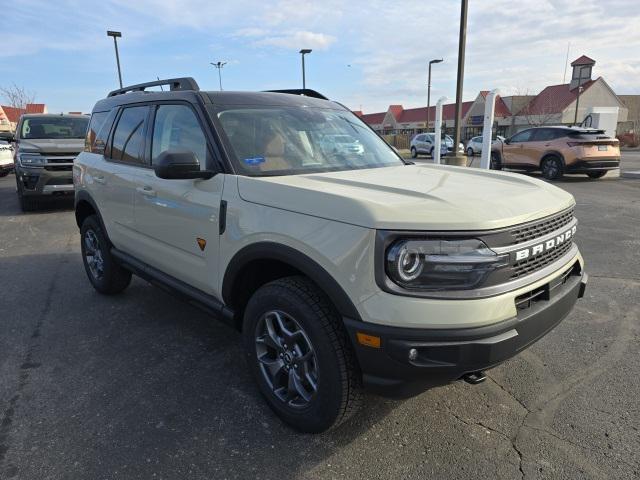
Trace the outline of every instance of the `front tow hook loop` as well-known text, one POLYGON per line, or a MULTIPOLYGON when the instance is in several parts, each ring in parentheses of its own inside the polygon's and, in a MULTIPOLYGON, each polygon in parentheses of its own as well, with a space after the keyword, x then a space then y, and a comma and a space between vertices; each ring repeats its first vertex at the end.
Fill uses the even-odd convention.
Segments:
POLYGON ((476 371, 478 372, 473 372, 465 374, 462 378, 465 382, 470 383, 468 384, 476 385, 485 381, 486 377, 485 373, 481 371, 476 371))

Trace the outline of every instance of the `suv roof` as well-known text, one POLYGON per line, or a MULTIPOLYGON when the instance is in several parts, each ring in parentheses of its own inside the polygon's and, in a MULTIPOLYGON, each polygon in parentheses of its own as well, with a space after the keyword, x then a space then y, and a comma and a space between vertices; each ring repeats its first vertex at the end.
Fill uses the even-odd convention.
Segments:
POLYGON ((42 114, 32 113, 30 114, 23 114, 22 113, 21 118, 31 118, 54 117, 85 117, 88 115, 86 114, 62 114, 50 113, 42 114))
POLYGON ((222 105, 287 105, 303 107, 316 107, 340 109, 346 108, 338 103, 330 100, 320 93, 310 89, 301 89, 275 90, 260 92, 222 91, 201 91, 196 81, 190 77, 185 77, 149 82, 125 87, 109 92, 107 98, 98 101, 94 107, 93 111, 105 111, 124 104, 172 99, 179 100, 193 100, 194 96, 198 96, 204 103, 222 105), (170 91, 147 91, 146 88, 163 86, 168 85, 170 91))

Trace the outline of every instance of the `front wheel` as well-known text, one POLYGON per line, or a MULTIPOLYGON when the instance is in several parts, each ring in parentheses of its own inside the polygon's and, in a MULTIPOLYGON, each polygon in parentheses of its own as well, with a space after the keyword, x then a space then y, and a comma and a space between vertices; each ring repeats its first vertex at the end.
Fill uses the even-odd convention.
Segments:
POLYGON ((470 146, 467 150, 467 156, 472 157, 474 156, 474 151, 470 146))
POLYGON ((560 179, 563 175, 563 167, 562 162, 559 157, 554 156, 550 156, 543 159, 541 167, 542 173, 544 177, 548 180, 555 180, 560 179))
POLYGON ((361 377, 349 339, 339 316, 325 294, 307 278, 295 276, 277 280, 260 287, 251 298, 245 310, 243 325, 243 337, 245 352, 249 366, 268 405, 285 422, 301 432, 318 433, 341 424, 358 410, 362 402, 361 377))
POLYGON ((607 171, 593 171, 587 173, 588 177, 592 179, 598 179, 606 175, 607 171))
POLYGON ((124 290, 130 284, 132 275, 130 271, 126 270, 117 263, 111 254, 109 242, 101 227, 100 223, 95 215, 91 215, 84 220, 81 227, 81 249, 83 261, 86 273, 93 286, 98 292, 109 295, 118 293, 124 290))
POLYGON ((417 151, 415 147, 411 147, 411 157, 415 159, 418 155, 417 151))

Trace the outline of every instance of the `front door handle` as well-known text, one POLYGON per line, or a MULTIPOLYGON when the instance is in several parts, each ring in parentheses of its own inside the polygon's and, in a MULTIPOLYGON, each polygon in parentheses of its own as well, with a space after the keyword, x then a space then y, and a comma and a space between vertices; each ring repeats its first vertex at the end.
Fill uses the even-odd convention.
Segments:
POLYGON ((101 175, 97 176, 95 176, 93 177, 95 182, 101 184, 105 184, 106 182, 105 177, 101 175))
POLYGON ((156 195, 156 191, 154 190, 149 186, 145 186, 141 187, 137 187, 135 190, 143 195, 150 197, 155 197, 156 195))

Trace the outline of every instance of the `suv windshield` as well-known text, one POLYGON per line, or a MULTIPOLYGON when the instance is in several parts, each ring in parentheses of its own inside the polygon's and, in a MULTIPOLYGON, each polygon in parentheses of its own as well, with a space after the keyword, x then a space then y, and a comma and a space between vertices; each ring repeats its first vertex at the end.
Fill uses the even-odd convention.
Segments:
POLYGON ((24 119, 21 129, 20 138, 25 139, 83 139, 85 136, 89 119, 88 117, 46 116, 48 117, 29 117, 24 119))
POLYGON ((214 110, 235 156, 236 169, 241 173, 252 176, 282 175, 359 169, 403 165, 404 163, 392 149, 354 115, 344 110, 261 105, 252 107, 222 107, 214 110))

